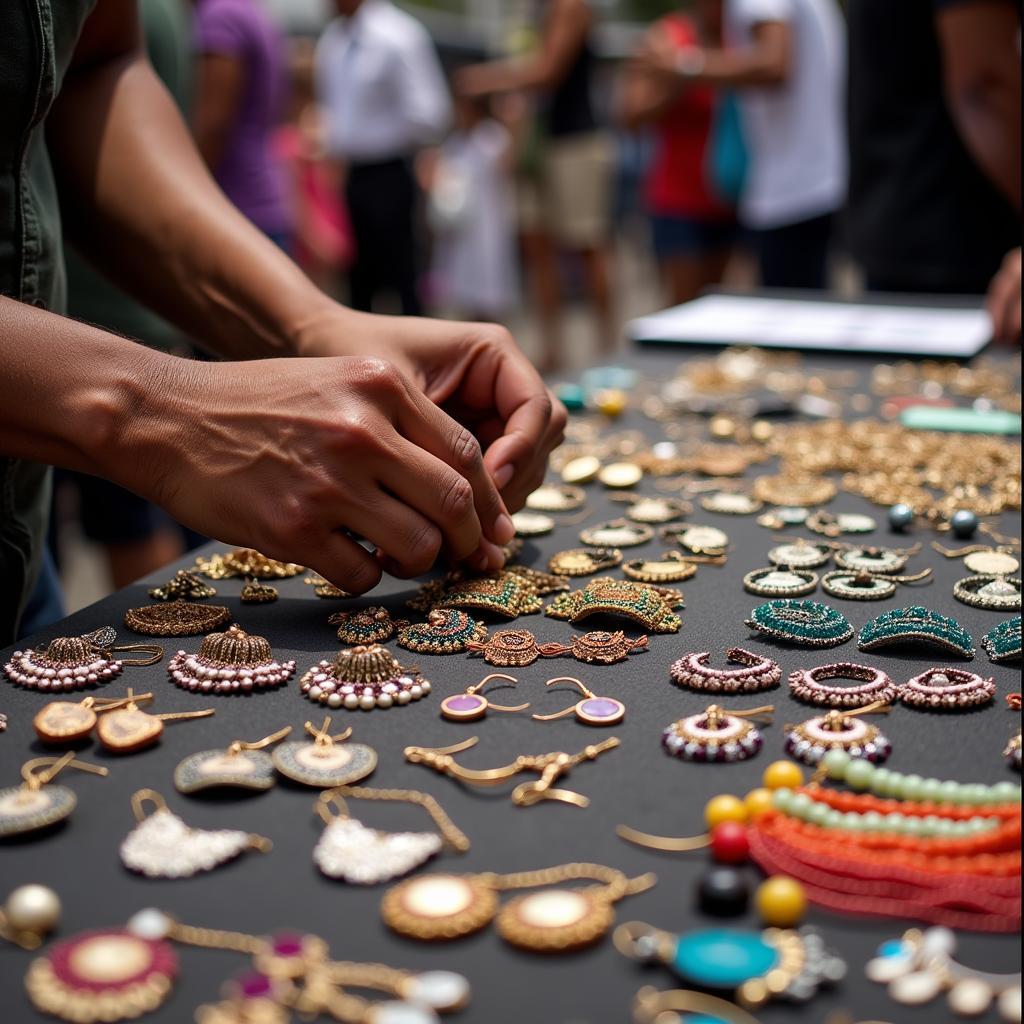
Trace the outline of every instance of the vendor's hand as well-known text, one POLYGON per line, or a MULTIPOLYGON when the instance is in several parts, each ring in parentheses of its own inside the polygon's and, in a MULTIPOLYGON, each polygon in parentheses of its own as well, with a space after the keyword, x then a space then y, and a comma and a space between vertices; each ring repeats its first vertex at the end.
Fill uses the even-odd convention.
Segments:
POLYGON ((650 32, 638 47, 630 63, 631 68, 636 72, 674 81, 679 78, 679 51, 666 34, 662 32, 650 32))
POLYGON ((1022 333, 1022 316, 1021 312, 1022 290, 1022 249, 1018 248, 1009 252, 1004 259, 1001 267, 990 285, 986 301, 987 308, 993 320, 993 333, 996 340, 1020 342, 1022 333))
POLYGON ((337 352, 380 357, 393 363, 421 386, 425 394, 475 435, 485 449, 484 464, 510 511, 521 509, 527 495, 543 481, 550 452, 561 442, 567 417, 564 407, 553 396, 506 329, 494 325, 422 319, 381 317, 338 309, 310 323, 303 337, 303 351, 315 354, 337 352))
POLYGON ((408 579, 430 569, 442 549, 480 570, 500 568, 504 561, 497 545, 509 541, 515 532, 473 435, 434 404, 395 365, 380 358, 264 359, 248 363, 189 363, 173 359, 162 365, 168 378, 141 381, 139 400, 117 442, 122 479, 127 456, 135 463, 127 483, 192 528, 226 542, 255 547, 272 557, 306 564, 346 591, 362 593, 376 585, 383 571, 408 579), (348 534, 359 534, 377 547, 371 554, 348 534))

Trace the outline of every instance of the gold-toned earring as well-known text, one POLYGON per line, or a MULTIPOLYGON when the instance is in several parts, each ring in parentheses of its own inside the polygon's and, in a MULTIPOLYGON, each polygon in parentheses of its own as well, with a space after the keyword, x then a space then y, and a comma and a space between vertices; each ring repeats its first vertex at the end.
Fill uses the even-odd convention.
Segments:
POLYGON ((293 727, 287 726, 274 733, 255 741, 234 740, 226 749, 207 750, 195 753, 180 761, 174 772, 174 784, 180 793, 189 794, 212 788, 237 788, 256 791, 268 791, 275 783, 274 765, 271 756, 263 752, 265 748, 283 739, 291 733, 293 727))
POLYGON ((68 817, 77 805, 77 797, 71 789, 62 785, 51 785, 52 781, 64 768, 74 768, 81 771, 103 776, 108 774, 108 769, 75 759, 70 751, 60 757, 48 756, 32 759, 23 765, 21 771, 23 783, 19 786, 0 789, 0 837, 22 834, 48 827, 68 817))
POLYGON ((165 601, 173 601, 180 600, 193 601, 211 598, 217 595, 217 590, 205 582, 195 573, 188 570, 181 569, 166 583, 148 591, 150 597, 156 600, 165 601))
POLYGON ((374 749, 364 744, 346 742, 353 733, 351 726, 335 736, 330 734, 331 719, 328 715, 319 729, 307 720, 304 726, 306 733, 313 738, 312 742, 299 740, 283 743, 276 747, 272 755, 273 766, 283 775, 296 782, 323 790, 357 782, 372 774, 377 764, 377 755, 374 749))
POLYGON ((353 884, 371 885, 397 878, 414 870, 439 853, 445 845, 460 853, 469 850, 470 840, 455 825, 432 796, 413 790, 395 790, 360 787, 340 787, 321 793, 315 808, 326 826, 313 851, 313 861, 324 875, 353 884), (440 833, 388 833, 367 827, 349 814, 346 799, 415 803, 429 814, 440 833))
POLYGON ((40 741, 48 745, 58 745, 73 744, 85 739, 90 735, 97 723, 99 715, 136 703, 152 700, 153 694, 149 693, 132 696, 129 690, 129 695, 122 698, 108 698, 89 696, 80 701, 61 701, 48 703, 33 717, 33 726, 40 741))
POLYGON ((477 683, 466 688, 463 693, 450 696, 444 699, 441 704, 441 715, 450 721, 469 722, 481 719, 490 711, 507 712, 516 712, 528 709, 529 703, 513 706, 506 706, 493 703, 479 692, 492 680, 497 679, 505 680, 514 685, 519 681, 514 677, 499 673, 492 673, 477 683))
POLYGON ((166 713, 155 715, 141 710, 137 705, 139 698, 135 698, 129 688, 127 704, 100 719, 96 728, 97 737, 105 749, 113 753, 122 754, 134 753, 158 742, 164 730, 164 722, 208 717, 215 714, 214 708, 190 712, 166 713))
POLYGON ((26 950, 38 949, 47 934, 56 929, 61 913, 61 902, 56 892, 44 885, 32 883, 19 886, 12 891, 0 908, 0 937, 17 945, 26 950))
POLYGON ((551 721, 574 714, 578 721, 588 725, 599 726, 609 726, 621 722, 624 717, 626 709, 623 703, 614 698, 596 695, 579 680, 573 677, 557 677, 547 681, 544 686, 549 687, 562 683, 569 683, 577 687, 584 697, 571 707, 553 714, 543 715, 533 714, 532 719, 540 721, 551 721))

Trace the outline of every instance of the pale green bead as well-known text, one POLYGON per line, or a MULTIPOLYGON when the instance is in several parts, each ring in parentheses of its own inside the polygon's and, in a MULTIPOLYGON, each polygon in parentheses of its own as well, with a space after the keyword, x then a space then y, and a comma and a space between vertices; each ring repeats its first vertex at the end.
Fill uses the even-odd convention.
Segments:
POLYGON ((922 786, 924 781, 920 775, 914 774, 909 774, 903 777, 901 787, 897 795, 903 799, 916 802, 921 799, 920 795, 922 786))
POLYGON ((862 814, 864 831, 879 831, 882 829, 884 820, 883 815, 876 811, 869 811, 862 814))
POLYGON ((979 816, 974 816, 967 821, 969 834, 977 834, 989 831, 991 827, 987 819, 979 816))
POLYGON ((886 832, 902 832, 905 819, 904 815, 894 812, 885 815, 883 821, 883 827, 886 832))
POLYGON ((940 793, 942 784, 940 780, 935 778, 925 778, 922 783, 920 800, 928 802, 937 802, 940 798, 940 793))
POLYGON ((926 837, 933 837, 938 834, 940 818, 934 815, 927 815, 920 819, 921 827, 921 834, 926 837))
POLYGON ((841 828, 848 831, 863 831, 863 823, 861 815, 855 812, 848 812, 843 815, 841 828))
POLYGON ((795 793, 792 798, 790 806, 790 813, 802 819, 806 818, 813 804, 813 800, 805 793, 795 793))
POLYGON ((788 788, 783 787, 774 791, 773 796, 773 803, 776 809, 786 814, 791 814, 791 809, 792 801, 794 794, 793 790, 788 788))
POLYGON ((987 801, 989 796, 987 787, 981 784, 973 783, 962 787, 963 791, 963 803, 968 805, 975 806, 983 805, 987 801))
POLYGON ((869 761, 858 759, 849 764, 846 770, 846 783, 853 789, 857 791, 865 791, 870 787, 875 768, 869 761))
POLYGON ((960 784, 954 781, 943 781, 940 786, 940 790, 938 800, 942 803, 956 804, 959 799, 960 784))
POLYGON ((902 830, 905 835, 915 837, 920 836, 924 834, 924 827, 920 818, 916 816, 907 815, 902 830))
POLYGON ((969 784, 957 784, 957 788, 953 795, 951 802, 957 805, 963 805, 969 802, 969 784))
POLYGON ((898 797, 902 791, 902 787, 904 776, 903 774, 895 771, 891 771, 886 782, 884 789, 880 795, 891 798, 898 797))
POLYGON ((871 782, 871 789, 874 794, 880 796, 884 793, 890 777, 892 773, 890 769, 882 768, 875 768, 871 782))
POLYGON ((832 809, 825 804, 815 802, 807 816, 807 820, 818 826, 823 826, 828 818, 829 813, 832 809))
POLYGON ((843 816, 842 812, 830 808, 824 822, 824 827, 829 828, 841 828, 843 816))
POLYGON ((1019 802, 1021 798, 1021 787, 1009 781, 1001 781, 991 787, 997 802, 1019 802))
POLYGON ((949 819, 939 818, 938 821, 939 823, 936 829, 936 836, 940 838, 951 838, 956 834, 955 823, 949 819))
POLYGON ((841 749, 834 749, 827 752, 822 759, 821 764, 829 778, 835 780, 842 780, 851 762, 850 755, 841 749))

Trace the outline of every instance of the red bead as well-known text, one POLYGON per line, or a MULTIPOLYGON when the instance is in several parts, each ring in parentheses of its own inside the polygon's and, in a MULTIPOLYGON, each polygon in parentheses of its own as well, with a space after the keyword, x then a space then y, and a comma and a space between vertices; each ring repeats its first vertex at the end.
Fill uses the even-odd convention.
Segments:
POLYGON ((738 822, 726 821, 715 826, 711 831, 711 848, 713 857, 718 863, 733 864, 745 863, 749 858, 749 844, 746 827, 738 822))

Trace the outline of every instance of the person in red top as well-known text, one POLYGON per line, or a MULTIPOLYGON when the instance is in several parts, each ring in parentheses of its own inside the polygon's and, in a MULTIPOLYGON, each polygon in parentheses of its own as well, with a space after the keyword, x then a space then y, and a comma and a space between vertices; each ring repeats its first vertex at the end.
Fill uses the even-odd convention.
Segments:
MULTIPOLYGON (((653 130, 655 150, 646 180, 645 199, 651 222, 654 249, 670 302, 681 303, 695 297, 706 287, 721 281, 736 232, 734 206, 717 195, 709 171, 709 150, 718 100, 712 88, 700 85, 678 87, 646 72, 636 61, 625 70, 620 96, 620 117, 625 126, 634 130, 650 126, 653 130)), ((721 46, 722 0, 698 0, 689 16, 678 11, 653 24, 642 46, 642 50, 674 48, 682 56, 694 46, 721 46)))

